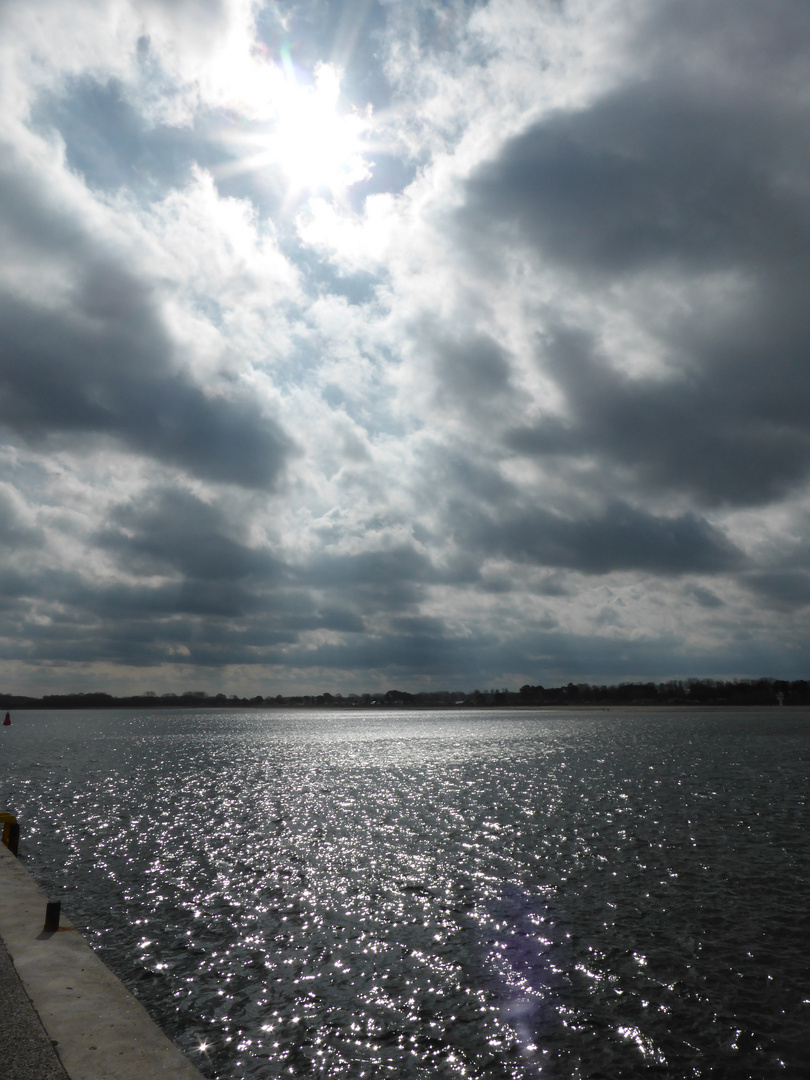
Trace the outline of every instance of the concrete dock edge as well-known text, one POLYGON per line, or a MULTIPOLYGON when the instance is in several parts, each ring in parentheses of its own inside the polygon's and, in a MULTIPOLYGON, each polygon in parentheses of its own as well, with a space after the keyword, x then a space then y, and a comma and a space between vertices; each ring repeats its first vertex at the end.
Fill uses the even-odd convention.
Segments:
MULTIPOLYGON (((18 978, 70 1080, 202 1080, 202 1075, 156 1025, 143 1008, 63 916, 58 932, 43 933, 47 896, 19 861, 0 843, 0 935, 18 978)), ((40 1046, 31 1052, 47 1055, 47 1048, 40 1046)), ((21 994, 16 1006, 24 1012, 25 1005, 21 994)))
POLYGON ((28 997, 4 945, 0 940, 0 1077, 4 1080, 69 1080, 56 1051, 28 997))

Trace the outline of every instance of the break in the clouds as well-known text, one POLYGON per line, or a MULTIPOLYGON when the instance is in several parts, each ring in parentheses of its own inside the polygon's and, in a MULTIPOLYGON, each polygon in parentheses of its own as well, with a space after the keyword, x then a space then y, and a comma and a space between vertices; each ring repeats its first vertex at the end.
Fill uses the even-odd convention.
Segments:
POLYGON ((810 272, 810 12, 801 0, 563 0, 424 3, 134 0, 10 0, 0 8, 0 617, 3 679, 9 691, 188 689, 248 693, 506 685, 687 676, 806 675, 810 597, 810 316, 805 294, 810 272))

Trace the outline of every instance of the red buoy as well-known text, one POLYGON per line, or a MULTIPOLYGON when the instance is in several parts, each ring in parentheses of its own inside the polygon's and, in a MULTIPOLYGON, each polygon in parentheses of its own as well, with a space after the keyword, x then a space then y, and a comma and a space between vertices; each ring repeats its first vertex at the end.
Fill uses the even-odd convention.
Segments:
POLYGON ((11 724, 11 721, 9 712, 7 712, 4 720, 2 725, 7 726, 11 724))

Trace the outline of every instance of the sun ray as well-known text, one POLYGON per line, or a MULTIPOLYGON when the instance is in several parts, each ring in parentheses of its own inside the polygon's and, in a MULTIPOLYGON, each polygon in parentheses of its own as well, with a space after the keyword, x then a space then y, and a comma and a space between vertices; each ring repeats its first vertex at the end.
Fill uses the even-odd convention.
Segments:
POLYGON ((259 132, 230 132, 226 140, 233 144, 236 152, 232 161, 217 168, 217 175, 222 176, 260 169, 274 169, 283 176, 289 202, 296 202, 303 196, 314 194, 340 196, 352 185, 368 178, 371 174, 368 137, 372 123, 371 109, 346 111, 340 109, 340 72, 331 65, 322 63, 316 67, 311 82, 305 81, 293 64, 288 52, 282 50, 281 63, 274 69, 271 84, 272 98, 268 108, 271 117, 259 132))

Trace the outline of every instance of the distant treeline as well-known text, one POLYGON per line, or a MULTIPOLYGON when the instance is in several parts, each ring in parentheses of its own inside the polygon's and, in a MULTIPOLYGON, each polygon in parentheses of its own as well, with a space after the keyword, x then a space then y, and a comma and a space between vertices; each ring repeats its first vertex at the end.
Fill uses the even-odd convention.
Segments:
POLYGON ((247 698, 219 693, 212 696, 201 690, 159 695, 151 690, 141 695, 117 697, 101 692, 48 695, 38 698, 0 693, 0 709, 51 708, 67 709, 72 708, 239 707, 274 708, 311 707, 339 709, 365 707, 453 708, 459 707, 682 705, 810 705, 810 682, 804 680, 788 681, 760 678, 755 680, 688 679, 657 683, 624 683, 608 686, 582 683, 553 687, 526 684, 515 692, 505 688, 468 691, 426 691, 415 693, 391 689, 383 693, 295 695, 257 696, 247 698))

